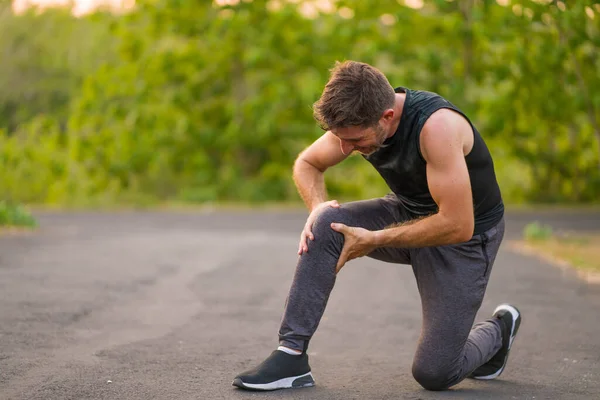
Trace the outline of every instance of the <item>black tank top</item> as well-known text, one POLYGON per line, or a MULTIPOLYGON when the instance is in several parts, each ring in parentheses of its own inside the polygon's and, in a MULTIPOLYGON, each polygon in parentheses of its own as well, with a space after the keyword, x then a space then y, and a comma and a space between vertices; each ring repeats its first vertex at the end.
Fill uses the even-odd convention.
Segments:
POLYGON ((492 158, 484 140, 466 115, 447 100, 435 93, 398 87, 396 93, 407 93, 399 125, 395 134, 384 142, 385 146, 370 155, 363 155, 377 170, 408 211, 415 217, 425 216, 437 213, 438 207, 431 195, 427 184, 426 163, 420 151, 420 132, 427 119, 436 111, 442 108, 452 109, 462 115, 472 126, 474 137, 473 149, 465 158, 469 173, 473 197, 475 222, 474 235, 480 234, 493 227, 501 220, 504 214, 504 205, 496 178, 492 158))

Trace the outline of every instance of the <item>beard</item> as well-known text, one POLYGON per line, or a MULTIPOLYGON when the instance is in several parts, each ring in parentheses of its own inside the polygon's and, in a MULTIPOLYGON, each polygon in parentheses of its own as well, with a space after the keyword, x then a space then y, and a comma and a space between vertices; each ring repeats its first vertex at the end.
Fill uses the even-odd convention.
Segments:
POLYGON ((384 147, 385 147, 384 143, 387 137, 387 134, 384 129, 379 123, 374 127, 375 133, 376 144, 368 147, 357 149, 358 152, 362 154, 367 156, 372 154, 384 147))
POLYGON ((376 134, 377 145, 377 149, 384 147, 384 143, 387 138, 387 133, 384 128, 380 125, 378 124, 375 130, 376 134))

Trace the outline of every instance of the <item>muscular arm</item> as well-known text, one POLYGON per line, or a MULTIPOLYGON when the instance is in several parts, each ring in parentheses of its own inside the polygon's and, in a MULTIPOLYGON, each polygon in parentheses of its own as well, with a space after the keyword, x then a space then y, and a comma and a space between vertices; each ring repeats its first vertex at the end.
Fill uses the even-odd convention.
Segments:
POLYGON ((324 173, 326 169, 339 163, 344 160, 347 156, 342 153, 339 139, 329 131, 324 134, 298 156, 294 165, 293 172, 293 178, 299 193, 308 209, 312 211, 315 206, 326 201, 327 195, 324 178, 324 173))
POLYGON ((464 154, 464 123, 453 123, 452 118, 458 118, 444 113, 441 117, 433 118, 424 125, 421 135, 421 151, 427 163, 427 177, 429 190, 439 209, 438 213, 429 217, 401 226, 393 227, 375 232, 374 240, 377 247, 403 247, 407 248, 446 245, 467 241, 472 237, 474 226, 474 218, 471 185, 464 154))

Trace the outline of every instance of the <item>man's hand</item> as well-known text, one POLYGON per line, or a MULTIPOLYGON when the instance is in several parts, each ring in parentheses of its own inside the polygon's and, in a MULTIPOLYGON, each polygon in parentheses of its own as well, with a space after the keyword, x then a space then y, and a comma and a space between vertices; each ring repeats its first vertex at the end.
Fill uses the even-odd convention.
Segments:
POLYGON ((336 231, 343 234, 345 239, 344 245, 336 267, 336 274, 340 271, 347 261, 367 255, 377 248, 375 241, 375 236, 374 232, 358 227, 350 227, 340 223, 332 223, 331 228, 336 231))
POLYGON ((317 217, 324 209, 328 207, 339 208, 340 206, 336 199, 331 201, 323 202, 316 206, 311 212, 302 231, 301 236, 298 253, 301 256, 304 252, 308 252, 308 239, 314 240, 314 236, 312 232, 312 227, 317 217))

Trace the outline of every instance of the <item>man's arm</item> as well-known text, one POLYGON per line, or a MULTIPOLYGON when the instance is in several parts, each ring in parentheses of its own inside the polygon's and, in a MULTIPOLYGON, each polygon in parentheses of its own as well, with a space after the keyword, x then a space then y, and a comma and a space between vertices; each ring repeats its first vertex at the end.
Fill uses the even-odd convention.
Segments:
POLYGON ((427 163, 427 177, 429 190, 439 209, 438 213, 429 217, 401 226, 393 227, 375 232, 373 239, 377 247, 403 247, 407 248, 446 245, 467 241, 472 237, 474 226, 474 217, 472 193, 468 171, 465 160, 464 149, 465 125, 470 130, 470 125, 456 119, 462 118, 453 113, 443 112, 427 121, 421 133, 421 151, 427 163))
POLYGON ((324 173, 326 169, 339 163, 347 157, 341 150, 339 139, 329 131, 321 137, 299 155, 294 165, 293 172, 293 177, 297 188, 300 195, 304 201, 310 212, 309 216, 302 231, 298 250, 298 254, 301 255, 308 250, 308 240, 314 240, 314 236, 312 232, 312 226, 317 217, 322 210, 328 207, 332 207, 336 208, 340 206, 337 201, 326 201, 327 195, 324 178, 324 173))
POLYGON ((299 193, 309 210, 312 211, 317 205, 326 201, 327 195, 324 178, 324 174, 325 170, 343 161, 348 156, 342 153, 339 139, 334 135, 328 131, 300 154, 295 162, 293 170, 293 178, 299 193))

